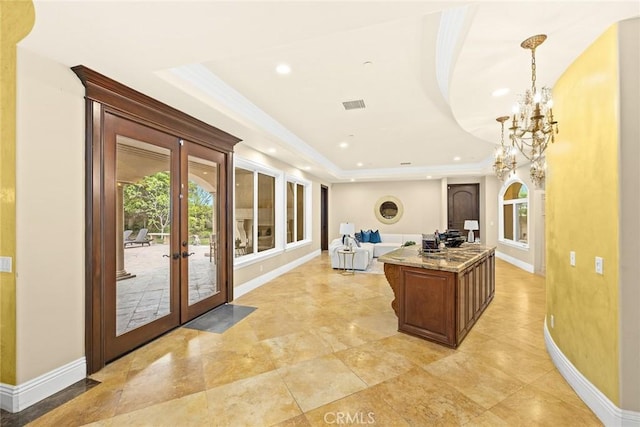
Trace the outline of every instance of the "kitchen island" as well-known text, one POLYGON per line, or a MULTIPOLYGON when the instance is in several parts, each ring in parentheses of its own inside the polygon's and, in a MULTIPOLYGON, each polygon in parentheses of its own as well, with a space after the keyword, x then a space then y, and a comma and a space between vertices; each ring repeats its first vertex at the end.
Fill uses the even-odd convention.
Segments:
POLYGON ((495 248, 474 244, 464 244, 458 248, 448 248, 432 253, 423 253, 418 245, 400 248, 378 258, 378 262, 383 262, 385 275, 396 297, 391 304, 398 318, 398 330, 413 335, 454 348, 459 345, 494 297, 495 287, 495 248))

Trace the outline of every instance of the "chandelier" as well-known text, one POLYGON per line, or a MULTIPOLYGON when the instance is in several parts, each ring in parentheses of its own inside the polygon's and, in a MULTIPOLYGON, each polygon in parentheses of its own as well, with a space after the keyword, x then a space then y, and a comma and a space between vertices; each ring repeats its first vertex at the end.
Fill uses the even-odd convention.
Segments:
POLYGON ((504 141, 504 122, 509 119, 509 116, 502 116, 495 119, 501 124, 501 141, 500 146, 496 149, 493 168, 498 179, 502 180, 512 171, 516 169, 516 154, 513 145, 509 146, 505 146, 504 141))
MULTIPOLYGON (((536 187, 540 187, 544 181, 546 165, 544 154, 548 144, 554 142, 554 135, 558 133, 558 124, 554 119, 552 110, 553 104, 551 88, 545 87, 538 91, 536 87, 536 68, 535 49, 546 40, 547 35, 541 34, 530 37, 521 43, 522 48, 531 50, 531 88, 519 96, 513 110, 510 136, 512 147, 516 147, 531 163, 530 176, 536 187)), ((515 156, 513 165, 515 169, 515 156)))

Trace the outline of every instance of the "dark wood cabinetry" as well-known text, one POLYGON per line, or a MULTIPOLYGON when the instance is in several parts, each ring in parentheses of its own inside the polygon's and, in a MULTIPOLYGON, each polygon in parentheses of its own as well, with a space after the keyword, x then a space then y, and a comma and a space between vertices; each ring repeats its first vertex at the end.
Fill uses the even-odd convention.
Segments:
POLYGON ((426 266, 405 265, 385 262, 385 273, 396 297, 392 305, 398 317, 398 330, 455 348, 461 343, 493 298, 495 290, 495 253, 492 248, 480 254, 474 253, 467 262, 461 263, 460 271, 448 271, 426 266))

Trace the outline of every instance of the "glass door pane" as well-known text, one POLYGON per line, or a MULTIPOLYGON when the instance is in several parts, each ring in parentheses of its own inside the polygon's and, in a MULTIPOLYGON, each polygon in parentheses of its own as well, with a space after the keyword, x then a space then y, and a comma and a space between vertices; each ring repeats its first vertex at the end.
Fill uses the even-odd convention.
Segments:
POLYGON ((202 300, 210 297, 220 292, 216 271, 219 263, 217 243, 219 232, 217 213, 218 168, 216 163, 193 156, 188 156, 188 196, 187 215, 189 239, 188 276, 188 304, 192 305, 202 300))
POLYGON ((225 199, 226 201, 224 154, 184 140, 181 147, 180 224, 180 248, 181 254, 180 269, 181 321, 186 322, 227 301, 225 265, 227 261, 224 249, 221 224, 226 224, 225 199))
POLYGON ((116 246, 116 337, 148 324, 170 313, 171 279, 170 251, 169 246, 171 211, 171 177, 170 150, 117 134, 116 141, 116 228, 120 241, 116 246))

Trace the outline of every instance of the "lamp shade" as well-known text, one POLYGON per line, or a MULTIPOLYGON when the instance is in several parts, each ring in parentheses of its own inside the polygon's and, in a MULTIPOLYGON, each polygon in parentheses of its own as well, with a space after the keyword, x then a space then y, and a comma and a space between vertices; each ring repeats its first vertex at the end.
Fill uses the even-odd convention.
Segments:
POLYGON ((477 230, 479 229, 479 225, 477 220, 465 220, 464 225, 464 229, 467 230, 477 230))
POLYGON ((341 223, 340 225, 340 229, 339 234, 342 235, 351 235, 355 233, 355 225, 352 223, 341 223))

